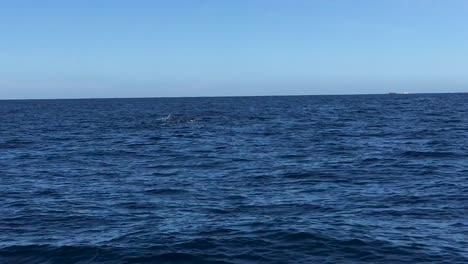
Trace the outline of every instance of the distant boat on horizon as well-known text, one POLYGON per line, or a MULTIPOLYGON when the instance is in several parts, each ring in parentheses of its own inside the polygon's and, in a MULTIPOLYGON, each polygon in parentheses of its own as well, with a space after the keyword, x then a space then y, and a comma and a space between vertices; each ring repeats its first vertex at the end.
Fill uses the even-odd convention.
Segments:
POLYGON ((405 94, 405 95, 410 93, 408 92, 399 92, 401 93, 393 92, 389 92, 388 95, 394 95, 401 94, 405 94))

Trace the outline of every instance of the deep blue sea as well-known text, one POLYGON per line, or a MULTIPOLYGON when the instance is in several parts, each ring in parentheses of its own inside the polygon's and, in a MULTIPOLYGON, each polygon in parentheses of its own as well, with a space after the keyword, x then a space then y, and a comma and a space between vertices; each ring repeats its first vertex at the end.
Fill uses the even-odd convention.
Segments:
POLYGON ((58 263, 413 263, 468 263, 468 94, 421 94, 415 95, 300 96, 280 97, 182 98, 0 101, 0 263, 58 263))

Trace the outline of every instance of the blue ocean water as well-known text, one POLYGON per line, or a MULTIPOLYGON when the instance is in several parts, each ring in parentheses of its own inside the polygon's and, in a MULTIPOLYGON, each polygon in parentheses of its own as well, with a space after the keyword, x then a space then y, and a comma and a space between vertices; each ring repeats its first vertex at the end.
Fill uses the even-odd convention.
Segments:
POLYGON ((468 94, 410 95, 306 96, 276 97, 60 100, 0 101, 0 263, 332 263, 468 263, 468 94))

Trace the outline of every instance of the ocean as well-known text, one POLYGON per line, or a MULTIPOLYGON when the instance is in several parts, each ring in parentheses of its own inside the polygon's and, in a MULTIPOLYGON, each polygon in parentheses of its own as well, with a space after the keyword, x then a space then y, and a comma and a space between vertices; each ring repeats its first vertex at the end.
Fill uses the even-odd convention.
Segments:
POLYGON ((0 263, 275 263, 468 263, 468 94, 411 94, 405 95, 303 96, 190 98, 45 100, 22 100, 0 101, 0 263))

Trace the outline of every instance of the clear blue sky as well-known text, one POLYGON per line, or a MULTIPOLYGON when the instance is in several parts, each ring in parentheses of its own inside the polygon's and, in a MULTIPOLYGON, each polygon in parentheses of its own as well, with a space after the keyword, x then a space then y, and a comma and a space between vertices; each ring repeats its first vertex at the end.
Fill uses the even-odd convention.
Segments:
POLYGON ((462 0, 207 0, 40 0, 12 0, 0 2, 0 98, 146 97, 175 96, 314 94, 384 93, 390 91, 427 92, 468 92, 468 1, 462 0))

